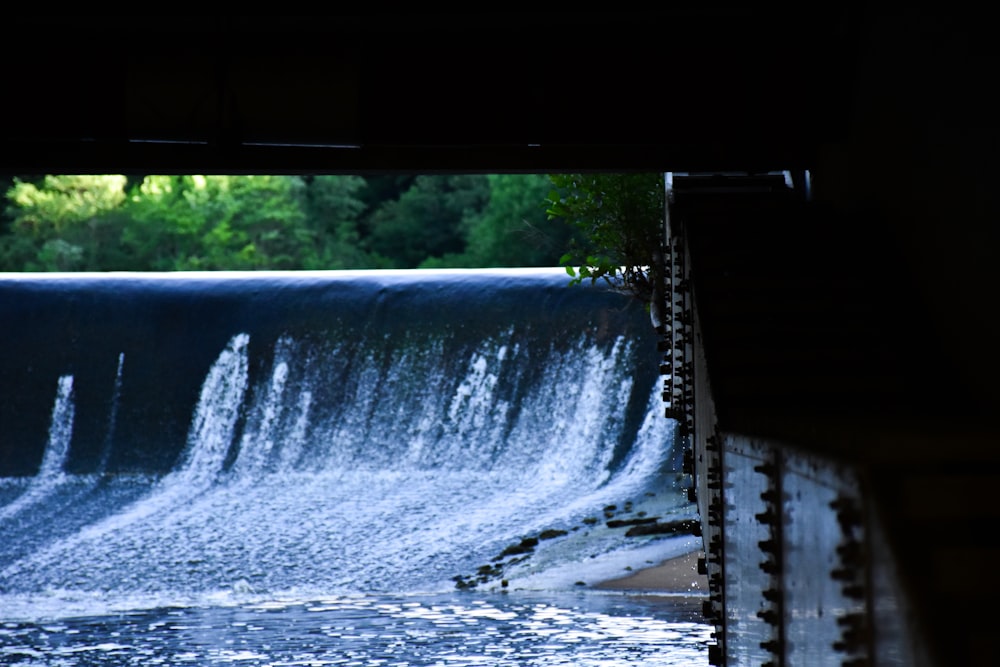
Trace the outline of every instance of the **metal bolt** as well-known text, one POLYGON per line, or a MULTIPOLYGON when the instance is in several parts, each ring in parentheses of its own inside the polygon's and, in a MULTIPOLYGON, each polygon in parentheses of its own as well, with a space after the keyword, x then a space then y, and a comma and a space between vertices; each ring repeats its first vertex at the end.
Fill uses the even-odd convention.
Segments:
POLYGON ((758 522, 766 524, 777 524, 778 520, 778 517, 776 512, 772 510, 768 510, 762 513, 755 514, 755 518, 756 518, 758 522))
POLYGON ((781 569, 779 563, 773 560, 768 560, 760 563, 759 568, 766 573, 774 575, 779 574, 781 569))
POLYGON ((759 540, 758 545, 761 550, 768 553, 777 554, 779 551, 779 545, 776 540, 772 539, 760 541, 759 540))
POLYGON ((777 640, 769 640, 771 641, 760 642, 759 646, 766 651, 776 654, 780 653, 781 649, 780 644, 777 640))
POLYGON ((761 610, 756 613, 758 618, 762 619, 767 624, 774 626, 778 625, 780 619, 778 615, 775 611, 771 610, 761 610))
POLYGON ((754 471, 761 473, 770 477, 775 475, 777 471, 776 465, 769 463, 765 463, 760 465, 754 466, 754 471))

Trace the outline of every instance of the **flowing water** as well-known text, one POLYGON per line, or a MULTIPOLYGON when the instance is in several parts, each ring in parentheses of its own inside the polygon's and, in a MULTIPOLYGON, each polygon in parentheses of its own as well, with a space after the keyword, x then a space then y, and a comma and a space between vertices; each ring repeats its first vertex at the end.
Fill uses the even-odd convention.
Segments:
POLYGON ((686 496, 674 423, 664 417, 655 336, 641 305, 595 286, 570 286, 562 270, 516 270, 199 274, 3 275, 0 283, 0 665, 552 665, 706 665, 711 628, 702 622, 698 594, 632 595, 593 588, 594 584, 696 549, 701 540, 686 529, 697 516, 686 496), (629 536, 627 526, 653 520, 671 530, 629 536))

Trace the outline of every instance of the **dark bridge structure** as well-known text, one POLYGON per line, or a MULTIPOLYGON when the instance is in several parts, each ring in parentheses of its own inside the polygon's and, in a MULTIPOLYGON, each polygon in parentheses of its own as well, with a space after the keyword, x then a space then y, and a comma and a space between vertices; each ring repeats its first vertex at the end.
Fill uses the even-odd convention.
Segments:
POLYGON ((689 437, 688 468, 702 520, 710 594, 703 611, 717 631, 709 662, 716 665, 996 665, 994 630, 1000 622, 1000 485, 998 272, 998 108, 992 88, 1000 62, 991 30, 979 17, 915 10, 881 14, 847 10, 775 11, 695 8, 645 12, 343 13, 323 16, 6 16, 3 99, 0 105, 0 171, 5 175, 53 173, 379 173, 661 171, 670 196, 671 320, 662 332, 664 400, 689 437))

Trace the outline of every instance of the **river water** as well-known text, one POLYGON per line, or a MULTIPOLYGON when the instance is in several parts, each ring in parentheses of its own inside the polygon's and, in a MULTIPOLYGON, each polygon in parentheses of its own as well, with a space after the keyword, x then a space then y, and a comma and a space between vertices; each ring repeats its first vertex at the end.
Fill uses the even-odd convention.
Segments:
POLYGON ((646 595, 595 589, 592 585, 701 547, 690 529, 696 510, 687 500, 675 424, 663 416, 653 333, 643 310, 614 293, 568 284, 564 272, 541 270, 423 272, 319 272, 311 274, 9 275, 0 277, 0 317, 7 325, 0 341, 0 665, 704 665, 710 636, 697 594, 646 595), (629 535, 628 526, 652 521, 664 531, 629 535))

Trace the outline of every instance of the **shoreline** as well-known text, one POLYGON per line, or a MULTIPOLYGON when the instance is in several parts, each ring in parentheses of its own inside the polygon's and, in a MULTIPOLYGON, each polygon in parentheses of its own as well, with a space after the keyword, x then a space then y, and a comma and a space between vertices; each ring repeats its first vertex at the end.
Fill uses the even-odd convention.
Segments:
POLYGON ((697 567, 698 559, 704 557, 704 551, 699 549, 684 555, 666 560, 657 565, 635 571, 625 576, 600 582, 592 586, 596 589, 634 593, 661 594, 707 594, 708 590, 707 576, 698 573, 697 567))

